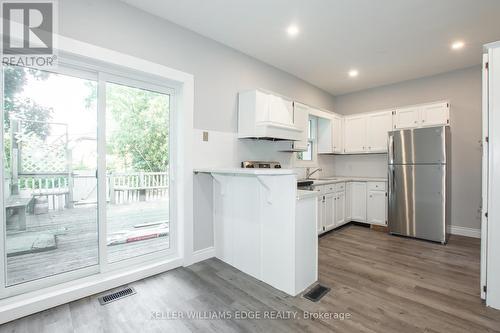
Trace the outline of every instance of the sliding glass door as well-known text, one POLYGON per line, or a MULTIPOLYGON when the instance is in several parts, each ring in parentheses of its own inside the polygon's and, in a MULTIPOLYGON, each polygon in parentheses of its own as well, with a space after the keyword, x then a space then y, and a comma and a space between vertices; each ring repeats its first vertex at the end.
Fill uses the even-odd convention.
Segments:
POLYGON ((151 253, 169 249, 170 245, 169 190, 169 123, 170 95, 168 94, 116 83, 106 82, 106 156, 107 194, 108 198, 106 207, 108 260, 111 263, 151 253))
POLYGON ((3 196, 6 269, 6 285, 10 286, 92 266, 98 264, 97 204, 96 198, 97 188, 96 170, 97 164, 97 130, 96 81, 81 77, 14 66, 3 66, 4 83, 3 170, 4 192, 3 196))
POLYGON ((3 65, 3 101, 4 105, 2 134, 3 160, 1 173, 3 177, 1 247, 3 269, 0 290, 0 298, 102 272, 125 267, 133 268, 147 261, 163 260, 175 250, 173 235, 175 228, 171 218, 170 182, 171 172, 171 119, 172 90, 161 85, 156 85, 136 73, 120 76, 102 71, 94 66, 85 67, 72 63, 68 66, 60 66, 56 70, 50 71, 3 65))

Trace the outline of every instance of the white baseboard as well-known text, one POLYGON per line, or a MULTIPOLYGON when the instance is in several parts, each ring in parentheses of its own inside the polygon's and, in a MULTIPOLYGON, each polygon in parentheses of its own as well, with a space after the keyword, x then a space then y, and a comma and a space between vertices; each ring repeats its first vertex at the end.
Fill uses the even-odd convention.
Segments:
POLYGON ((191 260, 192 261, 188 264, 190 265, 215 257, 215 247, 210 247, 205 249, 204 249, 193 252, 191 260))
POLYGON ((481 238, 481 230, 472 228, 457 226, 451 226, 450 231, 450 233, 454 235, 458 235, 475 238, 481 238))

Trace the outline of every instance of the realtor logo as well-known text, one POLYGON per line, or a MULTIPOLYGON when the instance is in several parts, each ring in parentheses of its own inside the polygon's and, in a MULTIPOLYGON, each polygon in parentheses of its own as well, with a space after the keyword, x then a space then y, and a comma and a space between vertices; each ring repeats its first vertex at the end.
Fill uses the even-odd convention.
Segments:
POLYGON ((39 67, 52 66, 55 59, 54 51, 55 3, 49 0, 43 1, 32 0, 28 2, 22 1, 2 1, 2 44, 3 62, 8 64, 39 67))

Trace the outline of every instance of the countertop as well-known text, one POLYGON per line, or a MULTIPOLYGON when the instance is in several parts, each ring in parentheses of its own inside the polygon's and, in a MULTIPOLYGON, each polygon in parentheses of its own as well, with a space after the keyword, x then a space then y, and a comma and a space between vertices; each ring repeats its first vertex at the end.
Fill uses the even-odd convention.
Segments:
POLYGON ((291 169, 263 169, 241 168, 201 168, 192 170, 196 173, 204 173, 227 174, 231 174, 252 175, 294 175, 295 171, 291 169))
POLYGON ((312 186, 324 185, 329 184, 344 182, 351 182, 355 181, 362 182, 387 182, 387 178, 375 177, 341 177, 331 176, 329 180, 324 178, 320 179, 309 179, 314 182, 312 186))

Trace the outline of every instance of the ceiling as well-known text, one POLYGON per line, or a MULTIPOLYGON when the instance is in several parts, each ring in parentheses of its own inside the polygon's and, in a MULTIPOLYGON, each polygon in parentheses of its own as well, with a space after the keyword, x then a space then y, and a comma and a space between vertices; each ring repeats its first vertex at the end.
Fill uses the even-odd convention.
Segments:
POLYGON ((500 39, 500 0, 181 0, 122 0, 127 3, 229 46, 292 74, 335 95, 342 94, 472 66, 481 62, 481 45, 500 39), (290 24, 296 24, 300 31, 295 38, 288 37, 286 30, 290 24), (466 45, 462 50, 451 50, 450 45, 457 40, 463 40, 466 45), (348 71, 357 68, 359 77, 349 78, 348 71))

